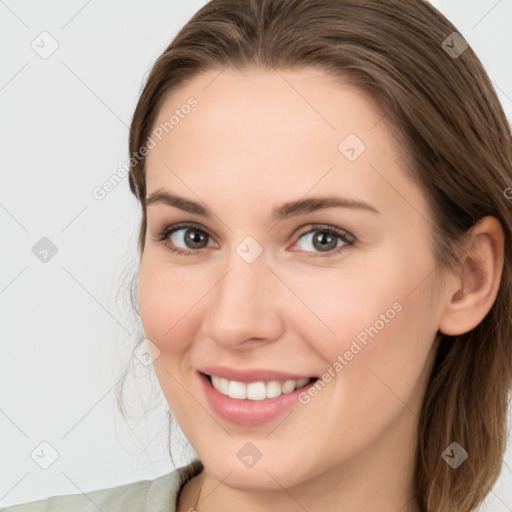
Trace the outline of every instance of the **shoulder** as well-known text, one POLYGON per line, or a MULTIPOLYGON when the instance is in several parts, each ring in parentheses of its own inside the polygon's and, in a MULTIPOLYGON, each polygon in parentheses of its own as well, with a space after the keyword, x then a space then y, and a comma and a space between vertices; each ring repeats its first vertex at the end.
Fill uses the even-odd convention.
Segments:
POLYGON ((140 512, 144 510, 149 510, 153 512, 175 512, 177 499, 180 491, 185 482, 200 472, 203 468, 201 461, 196 458, 189 465, 178 468, 169 473, 152 480, 144 480, 109 488, 77 494, 54 496, 41 500, 0 508, 0 512, 97 512, 101 510, 107 512, 140 512))

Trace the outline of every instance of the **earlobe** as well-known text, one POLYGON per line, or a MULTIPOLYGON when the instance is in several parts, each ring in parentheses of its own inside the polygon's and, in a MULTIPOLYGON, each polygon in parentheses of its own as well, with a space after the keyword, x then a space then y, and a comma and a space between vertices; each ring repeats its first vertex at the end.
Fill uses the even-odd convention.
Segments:
POLYGON ((439 329, 443 334, 454 336, 466 333, 480 324, 493 305, 498 292, 503 268, 504 234, 500 222, 494 217, 487 216, 483 218, 473 227, 467 245, 466 253, 462 256, 462 265, 460 275, 453 279, 453 285, 446 290, 446 305, 441 317, 439 329))

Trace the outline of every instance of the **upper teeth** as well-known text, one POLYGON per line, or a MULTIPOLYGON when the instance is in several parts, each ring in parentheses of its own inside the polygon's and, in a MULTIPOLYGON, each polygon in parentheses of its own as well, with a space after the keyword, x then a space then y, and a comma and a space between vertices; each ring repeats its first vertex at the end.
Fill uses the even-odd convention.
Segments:
POLYGON ((263 400, 267 398, 274 398, 291 392, 307 384, 310 379, 306 378, 298 380, 287 380, 283 382, 277 381, 271 381, 265 382, 261 381, 250 383, 244 383, 223 378, 211 374, 212 386, 221 393, 232 398, 237 399, 263 400))

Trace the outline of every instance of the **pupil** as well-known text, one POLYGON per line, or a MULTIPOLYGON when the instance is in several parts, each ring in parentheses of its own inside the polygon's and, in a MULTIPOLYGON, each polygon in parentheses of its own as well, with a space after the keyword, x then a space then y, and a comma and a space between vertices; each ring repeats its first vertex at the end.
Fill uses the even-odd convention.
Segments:
MULTIPOLYGON (((316 248, 322 251, 325 251, 336 248, 336 237, 331 234, 319 232, 313 239, 313 242, 316 248)), ((196 248, 206 241, 207 235, 191 229, 186 231, 186 242, 196 248)))
POLYGON ((207 239, 204 233, 200 233, 191 229, 189 229, 186 233, 186 241, 187 245, 191 244, 191 247, 195 248, 207 239))
POLYGON ((319 232, 320 233, 313 237, 313 242, 316 248, 322 251, 325 251, 336 248, 336 237, 331 234, 319 232))

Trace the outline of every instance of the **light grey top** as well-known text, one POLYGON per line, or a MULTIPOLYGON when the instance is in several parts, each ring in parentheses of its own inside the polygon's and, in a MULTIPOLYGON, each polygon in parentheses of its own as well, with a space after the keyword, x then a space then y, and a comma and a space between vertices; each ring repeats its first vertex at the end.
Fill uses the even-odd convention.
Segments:
POLYGON ((42 500, 0 508, 0 512, 142 512, 176 512, 179 495, 184 484, 203 470, 202 462, 197 457, 188 465, 180 467, 169 473, 152 480, 143 480, 110 488, 77 494, 53 496, 42 500))

